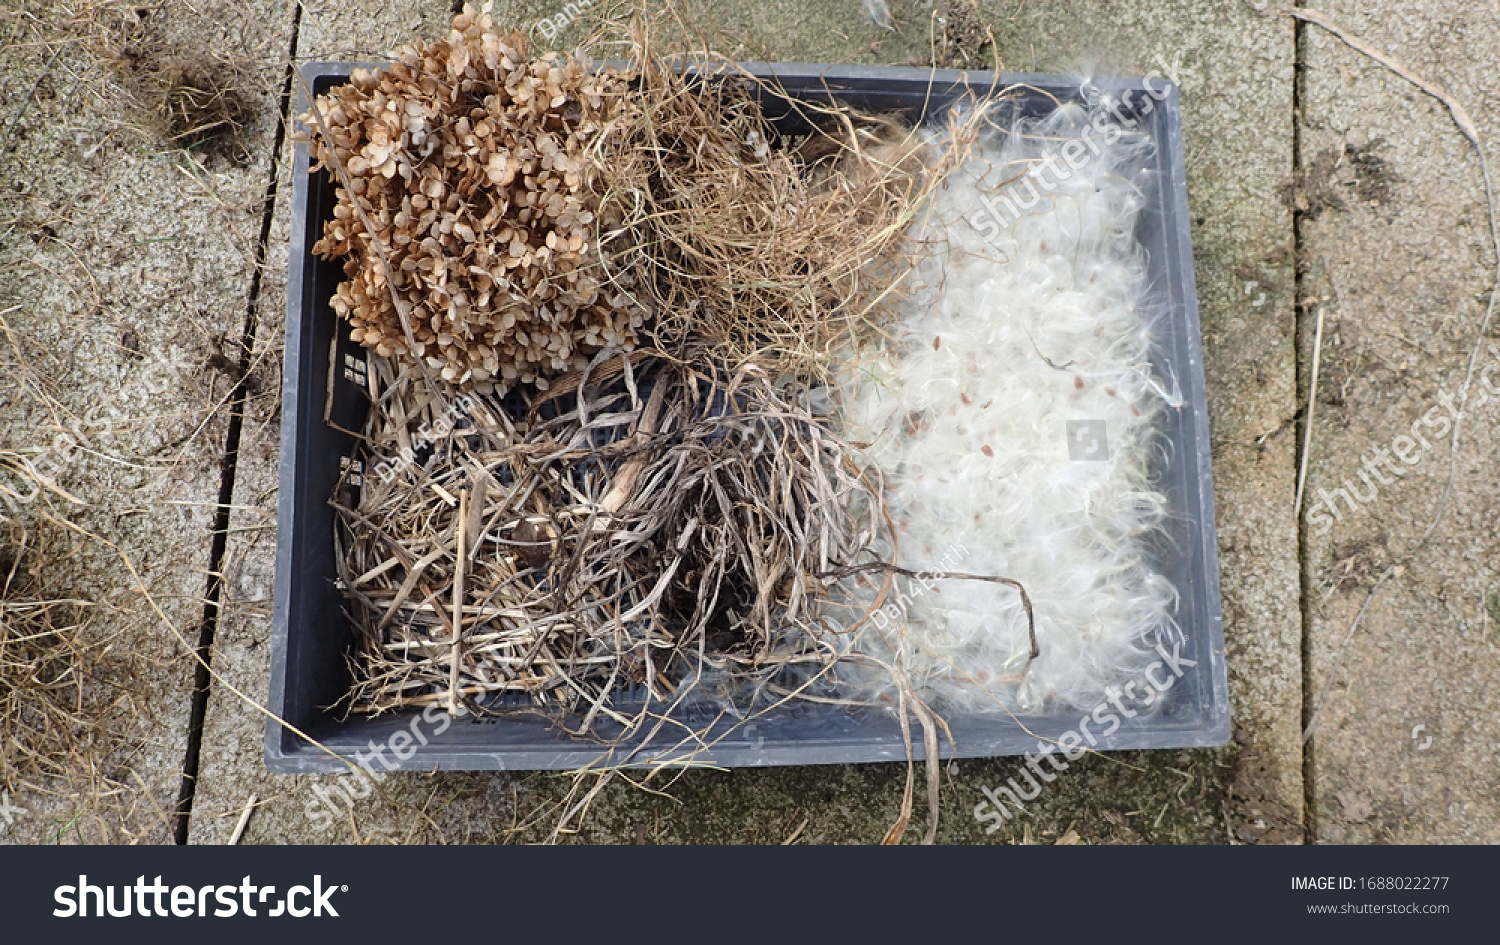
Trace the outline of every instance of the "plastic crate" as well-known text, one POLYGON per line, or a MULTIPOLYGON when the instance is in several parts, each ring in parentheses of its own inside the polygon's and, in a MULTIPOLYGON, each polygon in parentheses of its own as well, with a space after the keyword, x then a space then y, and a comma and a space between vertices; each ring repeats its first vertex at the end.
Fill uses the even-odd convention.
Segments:
MULTIPOLYGON (((346 758, 387 743, 399 730, 419 728, 413 713, 341 718, 327 709, 345 694, 351 681, 346 659, 353 637, 335 581, 334 513, 328 504, 344 458, 354 453, 353 438, 323 422, 328 390, 334 391, 331 421, 346 429, 359 429, 369 403, 352 377, 363 356, 327 304, 341 276, 340 265, 314 258, 309 251, 333 211, 335 186, 324 174, 310 175, 307 145, 296 147, 284 375, 278 540, 269 709, 346 758), (335 358, 329 356, 336 331, 340 337, 335 358)), ((1157 142, 1148 205, 1138 218, 1137 237, 1148 253, 1148 285, 1165 317, 1158 326, 1154 366, 1177 380, 1187 405, 1166 415, 1162 431, 1171 444, 1157 473, 1171 510, 1164 534, 1152 543, 1158 567, 1181 593, 1177 619, 1187 639, 1180 656, 1197 662, 1168 691, 1160 711, 1123 720, 1118 730, 1099 739, 1100 750, 1218 746, 1229 740, 1230 727, 1215 535, 1207 410, 1176 88, 1138 120, 1157 142)), ((1022 113, 1043 113, 1056 99, 1077 99, 1077 80, 1042 75, 792 64, 747 64, 794 99, 837 99, 868 110, 904 113, 914 121, 942 112, 967 91, 1027 85, 1017 106, 1022 113)), ((757 766, 904 760, 905 746, 893 713, 801 703, 767 713, 692 756, 698 764, 757 766)), ((573 769, 598 761, 605 752, 599 743, 568 736, 532 713, 421 724, 423 738, 386 762, 410 770, 573 769)), ((1027 716, 1022 724, 1005 716, 947 717, 955 744, 942 741, 942 753, 959 757, 1021 754, 1078 727, 1082 711, 1073 708, 1050 716, 1027 716)), ((266 728, 265 755, 268 768, 280 772, 344 771, 344 765, 273 720, 266 728)), ((366 63, 310 63, 302 68, 307 87, 320 95, 366 63)), ((794 133, 800 120, 787 100, 763 95, 764 109, 794 133)), ((1144 102, 1146 85, 1140 80, 1108 80, 1111 91, 1144 102)), ((632 758, 633 764, 665 761, 665 749, 652 745, 632 758)), ((308 109, 304 90, 296 114, 308 109)))

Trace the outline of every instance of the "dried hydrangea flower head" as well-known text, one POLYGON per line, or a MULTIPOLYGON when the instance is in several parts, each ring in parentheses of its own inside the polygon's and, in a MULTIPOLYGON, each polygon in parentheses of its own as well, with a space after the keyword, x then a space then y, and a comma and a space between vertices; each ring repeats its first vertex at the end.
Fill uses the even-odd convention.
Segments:
POLYGON ((496 33, 486 5, 484 13, 465 6, 445 41, 403 48, 389 69, 355 71, 347 82, 315 100, 339 161, 334 162, 311 114, 303 116, 320 167, 342 165, 349 183, 313 252, 323 258, 346 258, 343 281, 331 303, 338 315, 351 321, 353 339, 383 357, 418 358, 444 379, 474 389, 507 389, 517 382, 547 386, 546 376, 583 366, 598 350, 634 348, 645 312, 629 294, 629 274, 603 270, 611 221, 600 219, 599 182, 585 152, 630 106, 627 78, 551 54, 530 60, 523 32, 496 33), (357 197, 387 256, 398 293, 410 312, 411 346, 369 233, 351 201, 357 197))

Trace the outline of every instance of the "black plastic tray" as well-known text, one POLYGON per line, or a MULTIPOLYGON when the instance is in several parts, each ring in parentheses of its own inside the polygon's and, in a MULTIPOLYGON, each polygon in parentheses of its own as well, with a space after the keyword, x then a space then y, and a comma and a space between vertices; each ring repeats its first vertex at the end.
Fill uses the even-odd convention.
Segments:
MULTIPOLYGON (((335 372, 333 422, 349 430, 361 427, 368 402, 346 372, 364 357, 327 304, 341 276, 339 264, 316 259, 309 253, 334 205, 334 185, 324 174, 310 175, 307 145, 298 145, 295 156, 284 374, 278 542, 269 709, 346 758, 384 744, 399 730, 414 727, 413 714, 342 718, 326 709, 345 695, 351 681, 346 658, 353 640, 335 580, 334 513, 328 504, 344 458, 355 453, 352 438, 323 423, 330 368, 335 372), (338 356, 330 366, 330 343, 340 333, 338 356)), ((1166 97, 1138 119, 1157 142, 1148 205, 1138 218, 1137 235, 1148 254, 1153 306, 1167 313, 1157 328, 1153 362, 1164 376, 1176 378, 1187 405, 1166 415, 1163 432, 1170 444, 1158 475, 1172 510, 1156 563, 1181 594, 1177 617, 1187 641, 1180 655, 1197 663, 1169 689, 1162 710, 1128 720, 1098 743, 1101 749, 1170 748, 1223 745, 1230 734, 1215 535, 1207 408, 1189 226, 1177 89, 1169 86, 1166 97)), ((777 63, 745 66, 774 81, 791 99, 837 98, 864 109, 903 112, 913 120, 941 113, 969 89, 1030 85, 1019 108, 1038 114, 1078 94, 1077 79, 1040 75, 777 63)), ((758 766, 904 760, 904 743, 892 713, 799 703, 767 714, 692 756, 700 764, 758 766)), ((576 769, 602 758, 601 745, 569 736, 533 714, 423 724, 423 743, 407 747, 404 761, 384 753, 384 763, 412 770, 576 769)), ((963 757, 1021 754, 1078 727, 1079 709, 1026 719, 1025 728, 1008 717, 949 717, 954 744, 942 743, 942 754, 963 757)), ((264 743, 267 768, 280 772, 338 771, 345 766, 276 722, 269 722, 264 743)), ((366 63, 309 63, 302 68, 307 87, 320 95, 366 63)), ((1110 91, 1144 102, 1147 85, 1138 80, 1109 80, 1110 91)), ((797 130, 798 119, 785 102, 771 99, 765 109, 797 130)), ((640 763, 665 761, 659 749, 649 748, 631 760, 640 763)), ((294 115, 308 109, 304 90, 294 115)), ((1150 87, 1160 96, 1165 80, 1153 80, 1150 87)))

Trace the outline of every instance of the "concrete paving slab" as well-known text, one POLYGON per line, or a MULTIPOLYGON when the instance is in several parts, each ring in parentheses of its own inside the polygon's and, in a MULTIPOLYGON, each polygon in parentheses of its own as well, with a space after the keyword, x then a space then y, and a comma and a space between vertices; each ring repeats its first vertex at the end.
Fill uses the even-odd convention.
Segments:
MULTIPOLYGON (((1304 524, 1313 700, 1319 718, 1311 744, 1316 838, 1321 842, 1500 842, 1500 646, 1500 512, 1494 460, 1500 450, 1500 328, 1494 321, 1480 344, 1457 459, 1453 464, 1451 423, 1494 282, 1496 266, 1478 157, 1440 104, 1313 25, 1306 28, 1301 126, 1301 220, 1306 271, 1302 350, 1307 363, 1318 309, 1325 320, 1304 524), (1421 538, 1440 511, 1443 519, 1424 544, 1421 538)), ((1500 82, 1494 8, 1443 0, 1380 10, 1341 0, 1318 5, 1346 28, 1457 97, 1476 122, 1491 163, 1500 160, 1500 82)))
MULTIPOLYGON (((119 15, 148 37, 265 60, 277 39, 243 11, 194 16, 187 5, 169 4, 140 16, 121 3, 87 8, 40 1, 0 16, 1 135, 0 158, 0 309, 12 333, 0 348, 0 373, 13 381, 0 390, 0 447, 28 452, 57 470, 58 482, 88 503, 56 512, 75 526, 118 546, 139 571, 144 590, 134 582, 120 557, 100 540, 79 540, 77 561, 60 576, 72 594, 101 603, 102 623, 142 673, 128 683, 135 705, 119 709, 109 721, 118 742, 98 760, 116 792, 101 798, 98 785, 30 777, 10 794, 29 814, 0 835, 13 842, 170 842, 188 735, 193 663, 180 638, 196 644, 201 621, 226 421, 220 406, 232 385, 220 368, 239 336, 259 232, 270 128, 257 122, 243 131, 243 161, 173 148, 149 131, 116 75, 101 67, 83 38, 119 15), (149 608, 146 593, 162 608, 165 624, 149 608), (50 391, 56 413, 37 392, 50 391), (34 383, 21 384, 23 366, 34 383)), ((244 92, 252 101, 270 96, 254 73, 245 79, 244 92)), ((34 505, 13 512, 23 520, 38 513, 34 505)))

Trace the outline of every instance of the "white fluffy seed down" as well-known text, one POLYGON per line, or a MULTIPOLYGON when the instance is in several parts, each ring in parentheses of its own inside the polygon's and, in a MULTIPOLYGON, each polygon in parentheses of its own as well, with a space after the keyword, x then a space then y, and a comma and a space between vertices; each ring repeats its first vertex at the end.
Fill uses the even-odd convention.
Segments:
MULTIPOLYGON (((868 455, 886 476, 888 506, 898 525, 901 566, 1003 576, 1021 581, 1033 599, 1041 654, 1027 669, 1028 638, 1021 600, 1014 589, 976 580, 896 581, 907 596, 908 672, 922 697, 954 710, 1034 713, 1096 704, 1105 688, 1139 672, 1153 643, 1174 636, 1175 590, 1148 561, 1142 539, 1162 522, 1167 504, 1149 477, 1155 420, 1163 409, 1180 405, 1172 384, 1152 375, 1150 321, 1144 309, 1145 257, 1133 234, 1152 142, 1143 133, 1103 134, 1088 128, 1095 111, 1072 103, 985 140, 947 182, 913 232, 924 253, 896 340, 860 365, 840 392, 846 437, 869 444, 868 455), (1023 175, 1071 139, 1078 139, 1086 157, 1080 168, 1039 172, 1038 201, 1017 221, 996 197, 1033 198, 1023 175), (1070 458, 1069 421, 1103 421, 1108 459, 1070 458), (988 197, 1005 218, 999 221, 980 198, 988 197)), ((882 632, 865 632, 858 646, 886 661, 899 618, 882 632)), ((1073 444, 1089 456, 1090 427, 1073 444)))

